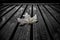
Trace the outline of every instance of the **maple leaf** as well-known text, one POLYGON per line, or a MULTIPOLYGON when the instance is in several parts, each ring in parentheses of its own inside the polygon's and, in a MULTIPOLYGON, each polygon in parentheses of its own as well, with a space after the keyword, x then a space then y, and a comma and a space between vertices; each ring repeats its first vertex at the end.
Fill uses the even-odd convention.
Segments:
POLYGON ((23 18, 17 18, 17 21, 20 22, 21 25, 26 24, 31 24, 36 22, 37 20, 37 15, 36 14, 32 17, 27 13, 26 12, 23 16, 25 17, 23 18))

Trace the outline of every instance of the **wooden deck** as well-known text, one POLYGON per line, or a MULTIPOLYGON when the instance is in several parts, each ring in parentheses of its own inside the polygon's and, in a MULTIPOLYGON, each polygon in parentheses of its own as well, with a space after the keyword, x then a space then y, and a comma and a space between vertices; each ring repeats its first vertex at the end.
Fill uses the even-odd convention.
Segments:
POLYGON ((30 4, 26 3, 28 4, 22 3, 18 4, 9 4, 1 6, 0 7, 0 40, 60 40, 60 4, 46 4, 48 3, 44 4, 33 4, 35 3, 30 4), (23 17, 23 13, 24 15, 27 11, 31 16, 31 17, 35 15, 36 14, 37 14, 38 22, 33 24, 29 25, 20 26, 16 19, 19 17, 22 18, 23 17), (33 9, 33 7, 36 7, 36 10, 33 9), (31 7, 31 10, 28 9, 31 7), (23 10, 20 9, 23 8, 23 10))

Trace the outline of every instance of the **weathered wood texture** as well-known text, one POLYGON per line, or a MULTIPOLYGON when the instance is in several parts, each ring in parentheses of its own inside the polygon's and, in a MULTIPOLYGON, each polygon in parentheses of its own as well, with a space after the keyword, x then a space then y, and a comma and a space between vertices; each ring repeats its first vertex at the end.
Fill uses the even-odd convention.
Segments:
POLYGON ((26 3, 28 4, 20 3, 22 4, 15 4, 17 5, 13 4, 7 5, 9 4, 0 6, 0 40, 60 40, 60 4, 46 4, 48 3, 44 4, 38 4, 34 3, 36 4, 32 3, 33 4, 29 3, 31 4, 26 3), (27 11, 29 13, 31 17, 35 15, 36 13, 38 22, 30 25, 25 24, 27 25, 20 26, 16 19, 19 17, 22 18, 23 16, 27 11), (33 9, 35 6, 36 10, 33 9), (20 9, 23 8, 23 10, 20 9), (30 9, 31 7, 31 11, 30 9), (16 9, 16 7, 17 7, 17 8, 16 9))

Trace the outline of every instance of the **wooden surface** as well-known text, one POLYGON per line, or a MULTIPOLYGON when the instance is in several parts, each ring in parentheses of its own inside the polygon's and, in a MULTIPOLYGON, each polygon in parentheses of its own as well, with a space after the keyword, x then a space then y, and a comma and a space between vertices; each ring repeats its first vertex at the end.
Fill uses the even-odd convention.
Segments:
POLYGON ((44 4, 30 4, 32 3, 28 4, 24 4, 22 3, 20 4, 15 4, 17 5, 13 4, 8 4, 10 5, 6 4, 8 5, 2 5, 0 8, 0 40, 60 40, 60 5, 58 4, 46 4, 48 3, 44 4), (30 16, 34 16, 36 13, 38 22, 30 25, 25 24, 27 25, 20 26, 16 19, 19 17, 22 18, 23 17, 23 13, 24 15, 27 11, 30 15, 30 16), (36 10, 33 9, 33 7, 36 7, 36 10), (23 10, 19 10, 22 8, 23 8, 23 10), (28 9, 31 8, 31 10, 28 9), (16 9, 16 7, 17 7, 17 8, 16 9))

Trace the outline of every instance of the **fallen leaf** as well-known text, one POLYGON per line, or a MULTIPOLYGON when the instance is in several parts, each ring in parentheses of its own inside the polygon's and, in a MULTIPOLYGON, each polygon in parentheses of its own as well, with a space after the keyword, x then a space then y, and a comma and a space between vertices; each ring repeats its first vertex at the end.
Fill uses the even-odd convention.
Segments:
POLYGON ((26 12, 23 16, 25 17, 23 18, 17 18, 17 20, 21 25, 26 24, 31 24, 36 22, 37 20, 37 15, 36 14, 32 17, 27 13, 26 12))

